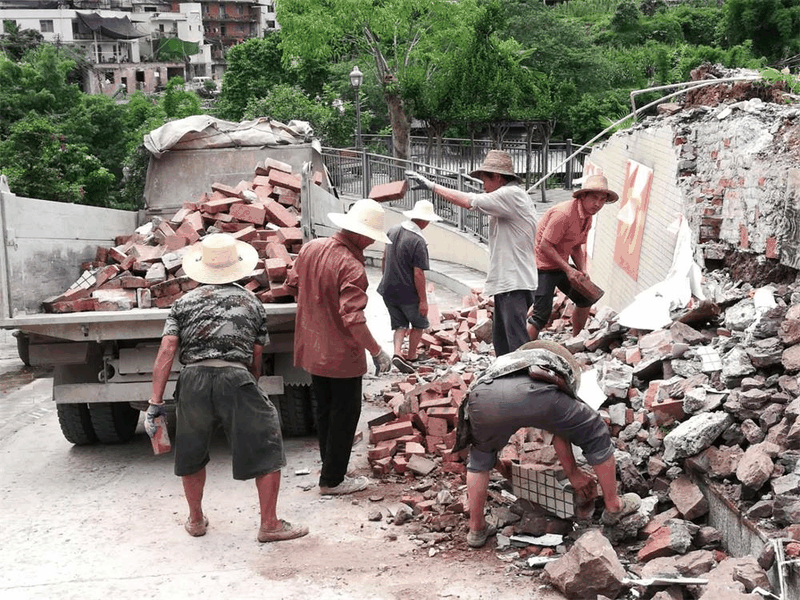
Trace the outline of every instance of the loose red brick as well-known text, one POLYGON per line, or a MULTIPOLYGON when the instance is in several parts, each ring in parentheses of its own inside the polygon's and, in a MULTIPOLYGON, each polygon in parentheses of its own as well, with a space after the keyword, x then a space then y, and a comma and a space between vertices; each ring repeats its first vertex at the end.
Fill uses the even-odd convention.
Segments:
POLYGON ((301 229, 296 227, 280 227, 277 233, 277 241, 284 244, 286 247, 296 244, 302 244, 303 238, 301 229))
POLYGON ((455 426, 457 417, 457 408, 450 406, 448 407, 436 407, 432 408, 427 411, 429 418, 441 418, 446 420, 451 426, 455 426))
POLYGON ((298 177, 290 173, 283 171, 271 169, 269 173, 269 181, 274 187, 277 186, 287 188, 296 192, 301 192, 301 183, 298 177))
POLYGON ((254 204, 236 204, 230 208, 230 215, 239 220, 259 226, 263 226, 266 218, 266 209, 262 206, 254 204))
POLYGON ((287 272, 287 265, 283 258, 270 258, 265 260, 265 268, 269 281, 282 282, 286 280, 287 272))
POLYGON ((288 173, 292 173, 292 168, 290 164, 273 158, 267 158, 263 164, 259 164, 256 168, 256 175, 268 175, 270 171, 274 169, 288 173))
POLYGON ((428 435, 442 438, 448 433, 448 420, 444 418, 432 416, 428 412, 427 431, 428 435))
POLYGON ((212 191, 217 192, 225 196, 231 197, 238 196, 238 192, 235 188, 220 182, 214 182, 211 186, 212 191))
POLYGON ((298 217, 272 198, 268 198, 265 202, 264 206, 266 211, 268 221, 277 225, 280 227, 296 227, 298 224, 298 217))
POLYGON ((276 242, 271 242, 267 244, 266 250, 266 254, 268 258, 283 260, 287 267, 293 263, 293 260, 285 246, 276 242))
POLYGON ((384 440, 394 439, 404 435, 409 435, 413 433, 413 427, 411 421, 399 421, 376 427, 370 429, 370 442, 375 444, 384 440))
POLYGON ((375 200, 378 202, 384 202, 403 199, 408 189, 408 185, 406 180, 401 180, 373 186, 368 197, 375 200))

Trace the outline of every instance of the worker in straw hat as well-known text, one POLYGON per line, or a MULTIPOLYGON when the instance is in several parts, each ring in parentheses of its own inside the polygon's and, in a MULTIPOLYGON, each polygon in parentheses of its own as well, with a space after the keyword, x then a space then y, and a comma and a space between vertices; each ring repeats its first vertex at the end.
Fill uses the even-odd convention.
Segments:
POLYGON ((533 259, 537 220, 535 205, 530 197, 519 185, 521 179, 516 175, 510 153, 491 149, 481 166, 469 174, 483 181, 484 193, 466 193, 440 185, 413 171, 406 171, 407 178, 457 206, 467 209, 475 209, 489 216, 489 265, 483 293, 494 297, 493 344, 497 357, 512 351, 529 340, 526 328, 527 311, 533 302, 533 293, 537 286, 537 271, 533 259))
POLYGON ((608 188, 608 182, 602 174, 588 176, 581 189, 573 191, 573 198, 552 207, 546 211, 539 223, 535 241, 536 264, 538 269, 538 286, 527 322, 528 332, 531 340, 537 339, 540 331, 549 321, 552 311, 555 288, 559 288, 576 306, 571 318, 573 336, 578 335, 584 327, 596 298, 592 298, 582 291, 584 283, 588 278, 588 264, 586 244, 593 217, 606 205, 618 201, 618 195, 608 188))
POLYGON ((425 271, 430 268, 427 244, 422 232, 429 223, 442 220, 434 211, 433 204, 427 200, 417 201, 412 209, 402 212, 408 220, 389 229, 387 235, 392 243, 385 247, 382 264, 383 275, 377 290, 381 295, 389 313, 393 337, 394 353, 391 363, 402 373, 411 373, 415 371, 413 363, 417 358, 419 343, 424 332, 429 326, 425 271), (402 346, 406 336, 408 340, 407 354, 403 357, 402 346))
POLYGON ((297 299, 297 309, 294 348, 294 364, 311 374, 313 391, 317 402, 317 425, 320 455, 322 464, 319 480, 320 493, 326 495, 348 494, 362 490, 368 485, 367 477, 350 477, 346 475, 353 442, 361 412, 362 377, 367 371, 366 349, 372 357, 377 372, 387 372, 391 367, 391 358, 375 339, 368 327, 364 311, 368 300, 364 250, 376 241, 391 244, 384 231, 384 209, 373 199, 360 199, 345 213, 329 213, 328 217, 340 230, 333 237, 316 239, 303 245, 287 278, 287 286, 297 299))
POLYGON ((517 430, 526 427, 538 428, 552 433, 554 450, 575 494, 578 505, 593 512, 598 482, 603 494, 604 510, 600 518, 603 525, 614 526, 625 516, 638 510, 642 500, 633 492, 621 496, 617 493, 614 447, 608 428, 599 413, 577 399, 576 392, 580 384, 581 368, 568 349, 554 342, 536 340, 526 343, 514 352, 498 358, 475 380, 459 409, 455 453, 469 447, 467 470, 467 489, 469 509, 469 530, 466 542, 472 547, 481 547, 496 531, 496 527, 487 523, 484 512, 491 469, 497 466, 505 476, 510 477, 509 466, 498 461, 498 454, 517 430), (572 448, 572 443, 580 447, 586 460, 593 468, 597 481, 587 472, 578 467, 572 448))
POLYGON ((193 537, 205 535, 208 525, 202 506, 210 439, 220 422, 231 445, 233 477, 238 480, 255 479, 261 515, 257 540, 262 543, 293 539, 308 534, 308 528, 276 518, 276 509, 282 469, 286 463, 277 409, 258 388, 257 381, 261 373, 263 347, 269 342, 265 309, 255 294, 234 283, 253 271, 259 258, 256 249, 228 234, 209 234, 184 255, 182 266, 187 276, 203 285, 191 291, 174 302, 166 321, 153 371, 153 388, 145 421, 146 430, 152 435, 154 418, 164 414, 163 396, 176 353, 183 365, 176 387, 177 415, 174 471, 182 480, 190 513, 184 529, 193 537))

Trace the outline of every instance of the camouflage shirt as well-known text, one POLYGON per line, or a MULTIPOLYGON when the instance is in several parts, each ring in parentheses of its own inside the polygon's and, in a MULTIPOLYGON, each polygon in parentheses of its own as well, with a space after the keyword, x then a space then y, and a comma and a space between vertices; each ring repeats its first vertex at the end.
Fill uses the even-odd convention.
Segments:
POLYGON ((254 344, 265 345, 269 342, 265 310, 261 302, 249 291, 236 284, 222 285, 204 285, 186 294, 174 303, 165 324, 162 336, 172 335, 178 336, 180 343, 180 363, 189 364, 208 359, 218 359, 241 363, 249 367, 252 361, 254 344))

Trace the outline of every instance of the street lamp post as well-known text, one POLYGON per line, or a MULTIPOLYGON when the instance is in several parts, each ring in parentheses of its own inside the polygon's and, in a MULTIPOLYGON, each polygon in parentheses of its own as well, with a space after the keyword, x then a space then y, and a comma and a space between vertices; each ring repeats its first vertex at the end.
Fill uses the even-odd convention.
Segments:
POLYGON ((359 89, 363 81, 363 74, 356 65, 349 75, 350 82, 354 90, 354 98, 356 118, 356 130, 355 145, 356 149, 361 149, 361 131, 360 114, 359 89))

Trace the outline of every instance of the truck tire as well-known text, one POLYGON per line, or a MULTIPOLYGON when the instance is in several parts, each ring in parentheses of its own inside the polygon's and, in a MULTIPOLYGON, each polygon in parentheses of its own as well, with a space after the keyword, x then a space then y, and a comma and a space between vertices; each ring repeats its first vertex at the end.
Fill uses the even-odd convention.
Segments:
POLYGON ((90 405, 89 412, 94 430, 99 441, 106 444, 126 443, 133 438, 140 418, 140 411, 131 407, 127 402, 114 402, 112 403, 94 403, 90 405))
POLYGON ((30 354, 29 350, 30 344, 30 339, 25 334, 18 330, 13 332, 14 337, 16 337, 17 350, 18 356, 22 362, 26 367, 30 367, 30 354))
POLYGON ((314 413, 312 405, 312 394, 310 385, 290 385, 284 385, 284 394, 276 397, 274 402, 279 410, 283 435, 287 437, 296 437, 312 435, 315 431, 314 413))
POLYGON ((87 445, 96 443, 98 439, 91 421, 88 404, 56 404, 58 418, 62 433, 69 442, 76 445, 87 445))

